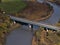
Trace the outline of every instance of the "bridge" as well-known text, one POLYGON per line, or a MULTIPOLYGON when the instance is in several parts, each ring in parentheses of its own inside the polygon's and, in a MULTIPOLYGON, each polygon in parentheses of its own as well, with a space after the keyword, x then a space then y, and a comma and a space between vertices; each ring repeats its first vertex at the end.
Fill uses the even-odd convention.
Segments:
MULTIPOLYGON (((10 16, 11 19, 15 21, 26 23, 32 25, 36 25, 42 27, 49 29, 55 30, 59 31, 60 29, 59 27, 51 25, 39 23, 39 22, 30 21, 28 20, 23 18, 19 18, 14 16, 10 16)), ((30 27, 31 27, 31 26, 30 25, 30 27)))

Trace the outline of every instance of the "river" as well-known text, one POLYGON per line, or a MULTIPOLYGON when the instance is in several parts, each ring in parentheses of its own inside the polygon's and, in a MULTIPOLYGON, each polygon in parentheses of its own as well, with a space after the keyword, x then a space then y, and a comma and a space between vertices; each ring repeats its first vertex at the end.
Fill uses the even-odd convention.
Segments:
MULTIPOLYGON (((23 25, 19 28, 17 29, 16 29, 10 33, 7 37, 6 41, 6 45, 31 45, 31 41, 33 36, 33 34, 30 30, 29 32, 29 28, 27 26, 23 25), (27 31, 26 32, 26 30, 27 30, 27 31)), ((55 24, 59 21, 60 17, 60 7, 56 5, 49 2, 46 3, 49 3, 52 7, 53 5, 54 12, 51 17, 43 21, 41 21, 39 22, 50 24, 54 25, 55 24)), ((41 0, 37 0, 39 1, 41 0)), ((35 25, 34 27, 36 27, 35 25)))

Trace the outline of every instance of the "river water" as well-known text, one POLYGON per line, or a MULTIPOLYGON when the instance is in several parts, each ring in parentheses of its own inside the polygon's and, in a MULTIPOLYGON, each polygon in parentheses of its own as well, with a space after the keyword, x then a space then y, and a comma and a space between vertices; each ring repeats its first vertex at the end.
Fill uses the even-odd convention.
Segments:
MULTIPOLYGON (((16 29, 10 33, 7 37, 6 41, 6 45, 31 45, 32 38, 33 36, 33 34, 30 30, 29 32, 29 28, 26 26, 24 25, 20 27, 21 28, 16 29), (27 30, 27 31, 26 32, 26 30, 27 30)), ((53 24, 52 25, 58 22, 60 18, 60 7, 56 5, 49 2, 46 3, 49 3, 52 7, 53 5, 54 12, 50 18, 43 21, 40 21, 40 22, 49 24, 53 24)), ((35 26, 34 26, 35 28, 37 27, 35 26)), ((41 0, 37 0, 39 1, 41 0)))

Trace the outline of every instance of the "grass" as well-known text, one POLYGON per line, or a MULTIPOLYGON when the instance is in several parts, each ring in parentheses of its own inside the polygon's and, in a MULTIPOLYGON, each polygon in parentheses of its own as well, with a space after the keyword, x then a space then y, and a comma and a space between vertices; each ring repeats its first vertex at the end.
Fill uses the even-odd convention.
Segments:
POLYGON ((22 1, 20 0, 2 0, 2 2, 6 2, 15 1, 22 1))
POLYGON ((5 13, 15 13, 22 10, 24 7, 25 9, 26 4, 22 1, 21 0, 19 1, 9 1, 5 0, 7 1, 0 3, 0 8, 5 11, 7 12, 5 13))

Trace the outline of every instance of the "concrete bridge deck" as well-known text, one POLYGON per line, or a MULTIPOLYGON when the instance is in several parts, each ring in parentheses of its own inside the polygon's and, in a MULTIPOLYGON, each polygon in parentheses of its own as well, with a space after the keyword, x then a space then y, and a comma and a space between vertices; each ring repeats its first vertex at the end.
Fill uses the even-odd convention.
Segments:
POLYGON ((39 26, 47 28, 54 30, 58 30, 59 32, 60 28, 59 27, 46 24, 44 24, 37 22, 27 20, 27 19, 15 17, 14 16, 10 16, 11 19, 17 21, 26 23, 39 26))

